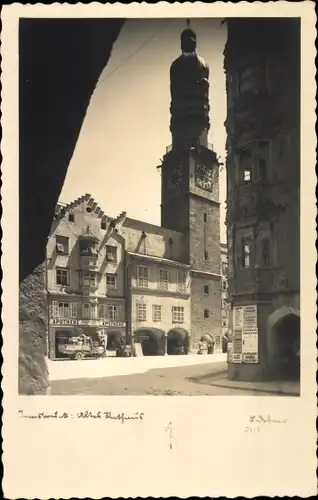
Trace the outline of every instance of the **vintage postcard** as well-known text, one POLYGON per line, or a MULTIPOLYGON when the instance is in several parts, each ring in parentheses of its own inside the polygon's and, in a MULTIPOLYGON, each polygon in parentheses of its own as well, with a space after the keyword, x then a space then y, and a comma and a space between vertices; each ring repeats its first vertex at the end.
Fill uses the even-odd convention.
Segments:
POLYGON ((9 498, 198 497, 310 496, 316 493, 315 373, 316 369, 315 135, 315 2, 277 2, 146 4, 9 5, 2 8, 2 110, 3 292, 3 383, 4 497, 9 498))

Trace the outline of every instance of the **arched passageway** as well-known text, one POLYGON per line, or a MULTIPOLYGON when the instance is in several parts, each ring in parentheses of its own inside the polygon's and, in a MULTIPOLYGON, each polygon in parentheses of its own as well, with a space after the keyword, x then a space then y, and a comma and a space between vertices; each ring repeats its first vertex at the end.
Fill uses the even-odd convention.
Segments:
POLYGON ((275 378, 285 380, 300 380, 300 316, 298 311, 294 311, 286 310, 277 315, 277 321, 271 325, 270 333, 272 371, 275 378))
POLYGON ((168 332, 167 339, 167 355, 173 355, 188 354, 189 350, 189 334, 186 329, 178 328, 174 328, 168 332))
POLYGON ((143 356, 153 356, 164 355, 165 347, 165 334, 163 330, 158 329, 154 328, 149 328, 145 327, 139 329, 134 332, 135 342, 140 342, 142 346, 143 356))

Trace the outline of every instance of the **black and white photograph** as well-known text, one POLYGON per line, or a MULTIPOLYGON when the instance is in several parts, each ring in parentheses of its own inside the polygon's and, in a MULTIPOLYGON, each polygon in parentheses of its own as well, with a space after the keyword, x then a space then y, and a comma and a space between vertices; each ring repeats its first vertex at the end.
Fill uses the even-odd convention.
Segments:
POLYGON ((20 62, 19 86, 20 106, 20 345, 19 384, 21 394, 37 394, 49 389, 50 394, 161 395, 300 395, 300 18, 195 19, 22 19, 19 26, 20 62), (45 258, 33 263, 35 244, 47 238, 45 258), (40 296, 28 291, 36 279, 40 296), (50 386, 46 378, 43 356, 46 355, 50 386))
MULTIPOLYGON (((166 490, 153 491, 135 483, 145 457, 154 457, 170 471, 160 487, 167 489, 177 460, 180 468, 186 456, 201 455, 188 479, 194 487, 181 493, 182 484, 169 495, 196 496, 201 473, 204 479, 203 495, 237 495, 235 488, 249 480, 243 472, 253 460, 258 471, 246 491, 246 495, 301 495, 303 471, 296 468, 300 438, 291 443, 290 437, 306 421, 302 444, 309 451, 309 421, 299 404, 310 396, 309 371, 315 363, 315 297, 314 212, 315 155, 314 106, 305 103, 314 97, 314 14, 312 2, 296 2, 294 15, 284 1, 254 7, 246 3, 205 6, 201 16, 195 5, 183 9, 159 2, 158 6, 82 5, 34 5, 17 15, 8 7, 5 11, 3 40, 12 39, 16 68, 5 43, 3 54, 4 76, 11 74, 13 85, 3 84, 5 97, 11 89, 15 100, 3 97, 3 198, 5 219, 3 268, 5 272, 4 298, 5 380, 17 401, 11 407, 22 425, 18 435, 37 433, 39 441, 30 457, 30 468, 42 454, 41 436, 47 435, 51 463, 58 458, 57 443, 67 452, 60 465, 60 480, 50 486, 48 497, 93 496, 91 467, 85 488, 68 481, 66 466, 79 452, 79 465, 98 463, 96 472, 103 474, 99 455, 103 446, 123 450, 124 462, 116 454, 109 493, 112 497, 122 469, 127 483, 117 496, 166 496, 166 490), (228 447, 246 448, 231 486, 221 476, 237 463, 223 455, 228 447), (210 492, 208 483, 213 468, 220 475, 210 492), (211 463, 202 458, 210 453, 215 453, 211 463), (264 479, 256 482, 261 466, 264 479), (18 311, 16 321, 8 311, 18 311), (275 466, 270 456, 285 466, 275 466), (258 448, 262 461, 253 455, 258 448), (304 56, 304 39, 309 48, 304 56)), ((30 485, 28 498, 44 495, 50 466, 46 467, 39 484, 30 485)), ((20 469, 26 479, 26 444, 11 472, 20 469)), ((98 481, 98 495, 105 494, 98 481)))

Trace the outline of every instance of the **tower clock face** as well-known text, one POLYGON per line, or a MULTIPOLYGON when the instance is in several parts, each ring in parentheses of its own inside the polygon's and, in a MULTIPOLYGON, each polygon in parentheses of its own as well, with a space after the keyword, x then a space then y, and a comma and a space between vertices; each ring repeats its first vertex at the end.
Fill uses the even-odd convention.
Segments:
POLYGON ((197 186, 203 188, 201 189, 211 190, 212 188, 213 183, 212 178, 212 168, 209 167, 201 164, 202 165, 196 165, 195 178, 195 182, 197 186))
POLYGON ((180 165, 175 165, 169 175, 168 181, 170 189, 175 189, 180 186, 182 179, 182 166, 180 165))

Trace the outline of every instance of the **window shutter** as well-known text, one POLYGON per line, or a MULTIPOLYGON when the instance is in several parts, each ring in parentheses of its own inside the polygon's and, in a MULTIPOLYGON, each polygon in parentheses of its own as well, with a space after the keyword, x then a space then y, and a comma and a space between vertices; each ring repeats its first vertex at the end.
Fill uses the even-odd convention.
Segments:
POLYGON ((58 311, 58 303, 57 301, 53 301, 52 304, 52 309, 53 317, 57 317, 59 316, 58 311))
POLYGON ((71 318, 77 318, 77 303, 72 302, 71 305, 71 318))

